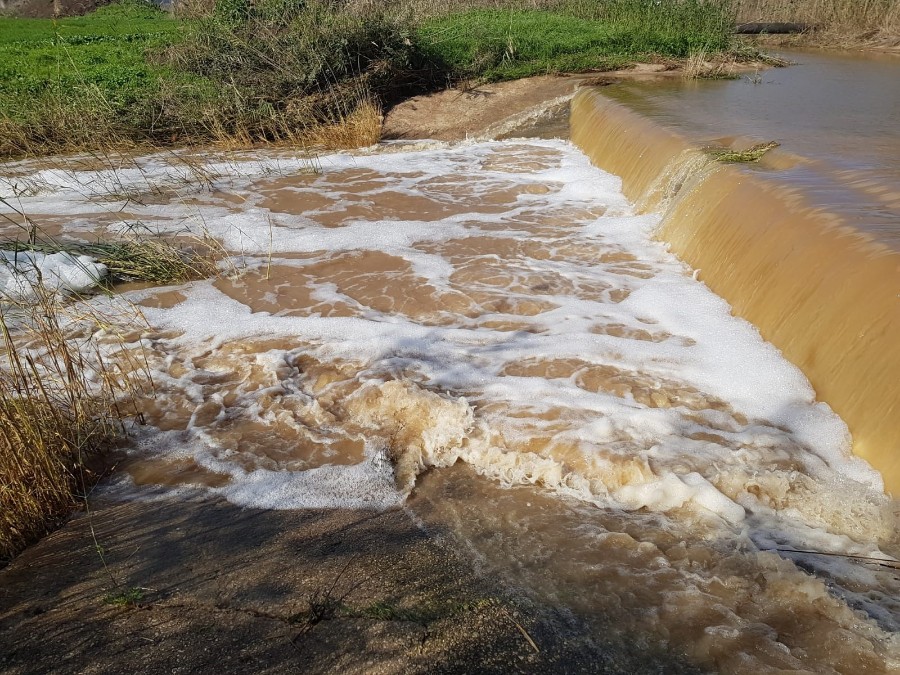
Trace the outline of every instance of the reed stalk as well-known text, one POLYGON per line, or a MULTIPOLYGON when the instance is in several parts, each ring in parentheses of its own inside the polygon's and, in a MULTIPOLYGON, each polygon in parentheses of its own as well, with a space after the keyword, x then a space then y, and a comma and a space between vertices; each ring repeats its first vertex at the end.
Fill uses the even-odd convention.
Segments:
POLYGON ((0 562, 8 560, 26 545, 52 529, 73 510, 103 472, 96 460, 119 440, 125 432, 124 420, 133 409, 134 397, 147 375, 142 365, 111 366, 94 336, 110 319, 79 306, 77 316, 65 306, 61 295, 36 286, 29 302, 5 300, 0 306, 0 562), (89 325, 94 332, 82 337, 89 325))

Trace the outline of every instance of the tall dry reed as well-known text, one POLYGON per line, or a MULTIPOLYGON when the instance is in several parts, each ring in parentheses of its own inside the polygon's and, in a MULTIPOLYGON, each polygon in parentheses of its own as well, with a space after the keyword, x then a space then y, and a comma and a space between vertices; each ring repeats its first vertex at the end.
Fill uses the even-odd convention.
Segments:
POLYGON ((75 305, 64 307, 61 295, 36 286, 29 302, 6 299, 0 307, 0 464, 0 561, 9 559, 25 546, 48 531, 76 507, 98 476, 98 468, 92 462, 124 435, 123 419, 131 412, 134 395, 145 376, 144 368, 112 366, 102 356, 100 343, 92 337, 99 324, 110 320, 80 307, 74 317, 75 305))
POLYGON ((790 0, 786 2, 775 0, 732 0, 738 19, 743 22, 789 22, 808 23, 823 31, 830 32, 856 33, 877 32, 896 35, 900 33, 900 3, 895 0, 790 0))

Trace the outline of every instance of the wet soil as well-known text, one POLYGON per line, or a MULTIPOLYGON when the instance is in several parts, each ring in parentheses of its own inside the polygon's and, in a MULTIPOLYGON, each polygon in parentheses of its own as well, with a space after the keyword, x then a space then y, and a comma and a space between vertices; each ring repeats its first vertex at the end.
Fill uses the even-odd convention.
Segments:
POLYGON ((0 573, 0 671, 7 673, 117 673, 258 672, 356 673, 589 672, 694 672, 671 658, 603 649, 572 616, 538 605, 484 577, 457 554, 439 532, 422 530, 405 511, 298 510, 286 511, 243 509, 215 499, 165 497, 144 491, 144 499, 101 498, 94 501, 91 514, 79 513, 64 527, 26 551, 0 573))

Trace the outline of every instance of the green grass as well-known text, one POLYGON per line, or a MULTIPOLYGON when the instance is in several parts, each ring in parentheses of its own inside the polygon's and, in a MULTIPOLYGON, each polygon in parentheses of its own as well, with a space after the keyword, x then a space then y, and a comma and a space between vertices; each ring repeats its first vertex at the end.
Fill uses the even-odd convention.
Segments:
POLYGON ((621 50, 615 48, 616 36, 610 27, 601 23, 560 14, 538 11, 513 11, 505 12, 476 10, 426 22, 417 32, 426 55, 437 67, 459 76, 479 77, 488 80, 513 79, 546 72, 581 71, 617 65, 624 60, 621 50))
POLYGON ((731 18, 726 6, 720 3, 689 0, 656 4, 634 0, 614 0, 603 4, 559 2, 553 10, 535 9, 479 9, 443 16, 425 21, 418 31, 418 41, 426 57, 434 66, 460 78, 473 77, 490 81, 516 78, 545 73, 606 70, 640 58, 655 56, 670 57, 686 57, 700 48, 711 52, 727 49, 730 42, 731 18))
POLYGON ((137 607, 144 597, 144 590, 140 588, 134 587, 123 591, 119 591, 109 594, 104 597, 104 604, 122 608, 127 607, 137 607))
POLYGON ((242 145, 263 141, 295 141, 315 125, 334 125, 352 117, 359 107, 379 98, 372 92, 391 83, 411 44, 404 22, 373 10, 358 18, 328 0, 293 2, 222 3, 212 15, 188 20, 175 18, 137 0, 127 0, 82 17, 56 21, 0 18, 0 157, 53 153, 139 144, 150 145, 185 144, 218 141, 242 145))
MULTIPOLYGON (((269 141, 305 144, 318 126, 341 127, 359 111, 461 80, 503 80, 543 73, 608 70, 638 59, 686 56, 701 49, 710 54, 728 47, 733 19, 723 0, 491 0, 465 0, 450 6, 417 0, 358 3, 330 0, 220 0, 207 16, 174 17, 138 0, 126 0, 81 17, 53 20, 0 18, 0 157, 42 154, 139 144, 160 145, 222 141, 236 146, 269 141)), ((371 142, 369 133, 360 136, 359 143, 371 142)))
POLYGON ((128 108, 151 96, 168 70, 147 60, 147 53, 175 41, 182 26, 167 14, 152 7, 135 3, 106 6, 87 16, 56 20, 0 18, 0 114, 19 121, 30 118, 44 97, 63 94, 74 99, 83 96, 95 99, 97 104, 127 115, 128 108))

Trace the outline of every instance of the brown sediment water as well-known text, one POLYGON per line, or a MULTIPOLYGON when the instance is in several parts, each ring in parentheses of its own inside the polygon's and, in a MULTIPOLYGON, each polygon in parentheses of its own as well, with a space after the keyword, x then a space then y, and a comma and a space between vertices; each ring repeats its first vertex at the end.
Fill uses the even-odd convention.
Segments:
MULTIPOLYGON (((804 376, 652 237, 660 217, 638 214, 615 176, 600 170, 567 141, 530 140, 385 146, 379 150, 322 157, 315 173, 300 159, 280 155, 207 162, 217 184, 170 201, 129 204, 129 213, 166 234, 212 236, 233 256, 234 269, 218 278, 158 288, 137 285, 89 302, 108 311, 124 299, 140 308, 144 321, 126 330, 99 332, 101 353, 135 352, 153 375, 153 390, 139 403, 145 426, 135 431, 125 482, 212 494, 239 505, 266 509, 407 508, 427 527, 441 531, 510 584, 586 621, 594 633, 620 645, 687 658, 699 668, 739 672, 895 672, 900 662, 896 506, 882 493, 877 473, 849 452, 845 424, 818 401, 804 376)), ((89 208, 91 175, 38 174, 33 184, 56 183, 22 199, 23 208, 60 220, 63 236, 77 237, 96 225, 64 215, 89 208)), ((170 158, 150 158, 118 182, 170 181, 170 158)), ((672 190, 648 176, 649 198, 663 204, 672 190)))
MULTIPOLYGON (((757 166, 722 165, 703 152, 703 146, 725 142, 742 147, 766 138, 767 116, 754 127, 723 115, 713 126, 709 111, 697 113, 707 123, 671 123, 680 101, 688 100, 695 89, 689 87, 682 98, 670 92, 643 103, 634 85, 608 96, 607 90, 585 89, 573 100, 571 120, 572 139, 597 165, 622 177, 624 192, 644 209, 664 213, 657 235, 681 258, 698 270, 699 276, 713 291, 730 301, 735 313, 751 322, 809 377, 819 396, 847 421, 853 436, 853 450, 880 470, 890 491, 900 492, 900 351, 896 346, 900 327, 900 214, 896 190, 885 151, 865 170, 880 177, 855 182, 827 200, 820 199, 830 179, 810 179, 811 171, 834 177, 836 168, 828 164, 830 154, 824 149, 804 156, 805 144, 794 147, 790 136, 757 166)), ((677 119, 689 117, 694 108, 688 103, 677 119)), ((888 136, 879 148, 900 143, 888 136)), ((858 178, 864 170, 845 169, 858 178)), ((896 90, 875 96, 897 97, 896 90)))

